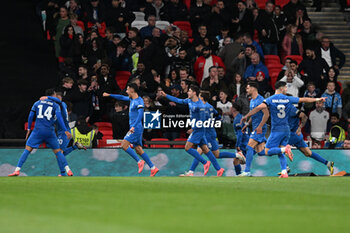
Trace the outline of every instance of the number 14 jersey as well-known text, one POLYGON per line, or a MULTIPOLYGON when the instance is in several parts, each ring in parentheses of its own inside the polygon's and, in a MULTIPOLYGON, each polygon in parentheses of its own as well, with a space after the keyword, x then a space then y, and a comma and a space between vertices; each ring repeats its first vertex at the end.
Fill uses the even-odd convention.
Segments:
POLYGON ((287 96, 283 94, 276 94, 264 100, 264 103, 269 107, 271 118, 271 131, 274 132, 289 132, 290 130, 288 121, 291 108, 292 108, 293 104, 298 104, 299 100, 299 98, 297 97, 287 96))

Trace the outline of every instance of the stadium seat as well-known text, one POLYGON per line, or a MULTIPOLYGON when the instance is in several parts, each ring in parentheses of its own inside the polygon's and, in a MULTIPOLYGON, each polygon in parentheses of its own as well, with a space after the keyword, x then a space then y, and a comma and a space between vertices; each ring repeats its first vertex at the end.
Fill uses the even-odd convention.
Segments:
POLYGON ((148 22, 147 21, 135 20, 134 20, 131 25, 131 27, 135 27, 140 30, 141 28, 147 26, 148 24, 148 22))
POLYGON ((162 30, 166 30, 169 25, 170 27, 170 23, 167 21, 156 21, 156 25, 155 26, 162 30))
POLYGON ((268 0, 257 0, 255 1, 259 9, 265 9, 265 5, 267 1, 268 0))
POLYGON ((76 25, 77 23, 77 26, 81 27, 84 32, 85 30, 85 26, 83 21, 77 21, 76 25))
MULTIPOLYGON (((177 138, 175 139, 173 140, 175 141, 187 141, 187 138, 177 138)), ((173 145, 173 148, 185 148, 185 145, 173 145)))
POLYGON ((181 30, 189 32, 188 33, 188 37, 191 38, 192 38, 192 31, 191 24, 187 21, 176 21, 172 23, 181 29, 181 30))
POLYGON ((101 139, 97 141, 97 147, 100 148, 121 148, 121 140, 111 139, 101 139))
POLYGON ((131 76, 131 73, 128 71, 117 71, 116 74, 115 79, 119 87, 123 90, 125 88, 130 76, 131 76))
POLYGON ((277 69, 281 70, 283 66, 282 64, 278 63, 269 63, 271 64, 266 64, 267 67, 270 72, 270 68, 272 71, 273 69, 277 69))
POLYGON ((98 127, 99 130, 112 130, 112 124, 109 122, 97 122, 93 123, 98 127))
POLYGON ((289 4, 287 3, 291 0, 275 0, 275 5, 277 5, 281 6, 282 9, 286 4, 289 4))
POLYGON ((343 91, 342 84, 340 81, 337 81, 337 82, 340 87, 340 91, 339 91, 341 95, 343 91))
POLYGON ((191 2, 191 0, 183 0, 183 2, 186 6, 188 10, 190 10, 191 2))
POLYGON ((280 64, 280 57, 276 55, 264 55, 265 62, 266 66, 268 64, 280 64))
POLYGON ((273 72, 269 72, 270 76, 270 84, 273 89, 275 89, 274 87, 278 77, 279 73, 279 71, 271 71, 273 72))
POLYGON ((253 40, 257 42, 258 44, 259 42, 259 35, 257 30, 254 30, 253 40))
POLYGON ((298 65, 300 64, 300 63, 303 59, 303 57, 298 55, 289 55, 285 57, 283 62, 285 62, 285 59, 288 58, 292 59, 293 60, 297 61, 298 65))
POLYGON ((144 21, 145 19, 145 13, 141 12, 133 12, 135 16, 136 17, 134 21, 144 21))
MULTIPOLYGON (((170 148, 170 145, 155 145, 151 144, 150 147, 151 148, 170 148)), ((154 138, 152 139, 150 140, 152 141, 170 141, 166 138, 154 138)))

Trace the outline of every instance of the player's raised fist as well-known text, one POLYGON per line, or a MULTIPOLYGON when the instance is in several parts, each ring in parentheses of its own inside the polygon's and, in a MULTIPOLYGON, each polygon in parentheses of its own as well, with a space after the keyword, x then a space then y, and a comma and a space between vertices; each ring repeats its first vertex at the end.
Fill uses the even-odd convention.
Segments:
POLYGON ((162 97, 166 97, 166 93, 163 91, 161 91, 160 94, 162 97))
POLYGON ((109 97, 111 95, 108 93, 104 92, 103 95, 103 97, 109 97))

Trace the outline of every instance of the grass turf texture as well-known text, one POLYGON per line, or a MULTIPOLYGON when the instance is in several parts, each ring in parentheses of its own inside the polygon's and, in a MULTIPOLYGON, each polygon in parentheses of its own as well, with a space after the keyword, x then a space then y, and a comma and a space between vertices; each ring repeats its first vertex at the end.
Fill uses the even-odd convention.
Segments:
POLYGON ((119 232, 134 233, 159 232, 260 232, 309 232, 348 232, 350 228, 350 178, 322 177, 294 178, 285 179, 271 178, 243 178, 191 177, 185 178, 169 177, 142 178, 136 177, 4 177, 0 179, 0 232, 6 233, 19 232, 31 233, 72 232, 96 233, 119 232))

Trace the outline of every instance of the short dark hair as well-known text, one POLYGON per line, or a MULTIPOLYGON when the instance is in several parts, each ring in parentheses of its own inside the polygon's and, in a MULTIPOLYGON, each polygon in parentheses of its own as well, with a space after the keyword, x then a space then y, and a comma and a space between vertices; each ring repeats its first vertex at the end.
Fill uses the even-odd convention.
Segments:
POLYGON ((88 81, 84 79, 81 79, 77 81, 77 85, 80 86, 80 85, 84 85, 88 86, 88 81))
POLYGON ((63 97, 63 93, 60 91, 55 91, 56 95, 63 97))
POLYGON ((256 47, 253 45, 247 45, 246 48, 250 48, 254 51, 256 51, 256 47))
POLYGON ((277 81, 275 84, 275 88, 276 90, 287 85, 287 83, 283 81, 277 81))
POLYGON ((248 82, 248 85, 251 87, 253 87, 258 90, 258 83, 256 82, 248 82))
POLYGON ((47 96, 51 96, 55 94, 55 92, 54 88, 49 88, 51 89, 47 89, 45 92, 46 97, 47 96))
POLYGON ((241 110, 241 108, 237 103, 233 102, 232 104, 232 108, 235 108, 239 113, 241 110))
POLYGON ((201 97, 203 97, 204 101, 207 102, 210 100, 210 92, 208 91, 201 90, 200 93, 201 97))
POLYGON ((197 97, 198 96, 200 92, 200 90, 198 86, 193 84, 191 84, 189 88, 190 89, 195 92, 196 92, 197 97))
POLYGON ((340 118, 338 113, 333 113, 332 112, 331 117, 336 117, 338 120, 340 118))
POLYGON ((129 83, 128 82, 127 87, 131 88, 136 92, 138 92, 138 88, 139 89, 137 85, 138 84, 133 83, 129 83))
POLYGON ((208 70, 210 73, 212 69, 215 68, 217 69, 219 67, 215 66, 211 66, 211 68, 210 66, 208 70))
POLYGON ((298 64, 296 60, 291 60, 290 63, 291 64, 299 65, 298 64))
POLYGON ((242 35, 248 38, 252 39, 252 38, 251 34, 247 32, 248 33, 245 33, 242 35))

